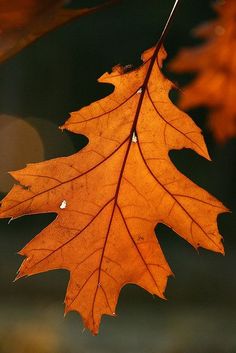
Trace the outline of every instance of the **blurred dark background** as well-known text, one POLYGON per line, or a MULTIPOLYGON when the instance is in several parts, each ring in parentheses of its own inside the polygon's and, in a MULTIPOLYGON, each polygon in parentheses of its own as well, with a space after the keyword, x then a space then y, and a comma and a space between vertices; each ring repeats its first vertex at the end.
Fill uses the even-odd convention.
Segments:
MULTIPOLYGON (((127 286, 122 291, 117 310, 118 318, 104 317, 99 336, 95 337, 83 329, 79 316, 73 313, 63 318, 63 301, 69 276, 66 271, 53 271, 12 283, 22 259, 16 253, 56 216, 52 215, 38 215, 20 218, 8 224, 6 220, 0 220, 0 276, 1 280, 0 297, 0 353, 95 353, 120 352, 138 353, 236 353, 236 284, 235 273, 236 263, 235 214, 222 214, 218 219, 219 228, 224 238, 226 257, 200 249, 199 254, 164 225, 157 225, 158 238, 176 278, 170 278, 166 294, 168 301, 161 301, 135 286, 127 286)), ((68 113, 105 96, 113 90, 111 86, 97 83, 97 78, 117 63, 139 65, 141 53, 157 42, 174 0, 124 0, 119 4, 69 24, 47 35, 0 66, 0 177, 0 190, 3 197, 13 183, 6 171, 24 167, 26 163, 68 155, 75 152, 87 143, 87 138, 61 131, 57 127, 66 120, 68 113)), ((171 159, 183 173, 217 197, 231 210, 235 211, 236 140, 231 140, 222 146, 217 145, 206 127, 206 110, 198 109, 189 113, 202 129, 213 161, 210 163, 189 150, 171 152, 171 159)), ((209 0, 182 0, 165 43, 168 54, 168 61, 172 59, 181 47, 198 44, 199 40, 194 39, 190 33, 194 26, 215 17, 209 0)), ((165 69, 166 74, 181 87, 191 79, 190 75, 175 76, 165 69)), ((74 1, 70 6, 92 6, 100 1, 74 1)))

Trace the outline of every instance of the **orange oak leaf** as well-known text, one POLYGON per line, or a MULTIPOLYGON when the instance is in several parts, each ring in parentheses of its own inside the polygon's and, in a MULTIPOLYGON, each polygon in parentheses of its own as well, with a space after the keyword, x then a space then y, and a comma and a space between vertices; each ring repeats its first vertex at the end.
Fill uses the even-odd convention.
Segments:
POLYGON ((70 21, 94 12, 106 6, 115 2, 116 1, 108 1, 100 5, 90 8, 76 9, 62 8, 69 1, 61 0, 0 0, 0 62, 4 61, 45 34, 70 21))
POLYGON ((72 156, 53 159, 42 163, 30 164, 24 169, 10 173, 18 182, 2 202, 0 210, 0 217, 10 217, 15 218, 23 215, 50 212, 56 213, 58 217, 19 252, 26 257, 19 271, 17 278, 55 269, 67 269, 71 273, 65 301, 65 312, 76 311, 80 313, 87 328, 97 334, 102 314, 114 315, 119 293, 122 287, 129 283, 137 284, 151 293, 163 298, 167 280, 171 273, 154 232, 157 223, 164 223, 196 248, 201 247, 221 253, 224 252, 216 221, 218 214, 228 211, 221 203, 178 171, 169 158, 168 152, 173 149, 191 148, 203 157, 210 159, 200 130, 188 116, 173 105, 168 96, 172 83, 165 78, 161 72, 162 61, 165 57, 164 49, 156 47, 145 52, 142 57, 143 63, 142 67, 126 73, 121 66, 116 66, 111 73, 105 73, 98 82, 114 84, 113 94, 71 114, 69 119, 62 128, 88 136, 90 144, 72 156))
POLYGON ((208 40, 204 45, 190 49, 182 49, 175 59, 169 65, 170 69, 176 72, 197 72, 197 77, 186 87, 181 95, 180 102, 180 107, 186 109, 201 106, 210 107, 209 120, 208 124, 218 142, 224 142, 229 139, 236 136, 236 108, 235 101, 236 79, 236 24, 235 20, 236 14, 236 0, 228 0, 222 4, 214 5, 219 17, 211 22, 201 26, 194 31, 195 36, 208 40))

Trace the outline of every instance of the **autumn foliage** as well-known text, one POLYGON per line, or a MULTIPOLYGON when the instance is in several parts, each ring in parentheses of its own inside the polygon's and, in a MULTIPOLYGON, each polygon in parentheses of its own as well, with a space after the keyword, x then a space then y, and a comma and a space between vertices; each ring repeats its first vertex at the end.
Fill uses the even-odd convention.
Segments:
POLYGON ((45 34, 70 21, 94 12, 116 1, 110 0, 99 6, 89 8, 75 9, 64 8, 64 5, 69 1, 61 0, 0 0, 0 62, 4 61, 45 34))
POLYGON ((184 109, 199 107, 204 106, 209 108, 209 126, 218 142, 224 142, 229 139, 236 136, 236 106, 235 102, 236 80, 236 58, 235 54, 236 50, 236 0, 228 0, 224 2, 215 4, 215 9, 219 17, 211 22, 201 26, 194 31, 196 36, 204 39, 204 44, 191 49, 182 49, 176 58, 172 62, 169 67, 174 71, 181 73, 188 72, 197 72, 197 77, 182 91, 180 102, 180 107, 184 109))
POLYGON ((209 156, 200 130, 188 116, 173 105, 168 96, 173 84, 165 78, 161 72, 162 62, 166 55, 164 49, 157 46, 142 54, 143 66, 127 73, 121 66, 116 66, 110 74, 106 72, 98 82, 113 84, 114 90, 112 94, 72 114, 62 128, 89 137, 89 144, 73 156, 58 158, 40 163, 30 164, 25 168, 11 173, 17 183, 1 203, 0 216, 16 218, 23 215, 50 212, 58 214, 56 219, 21 250, 20 254, 26 257, 19 271, 17 278, 55 269, 65 269, 71 272, 65 302, 65 312, 75 310, 80 313, 87 328, 97 334, 102 314, 115 315, 116 305, 121 288, 128 283, 137 284, 151 293, 163 298, 168 277, 172 274, 163 254, 154 230, 157 223, 162 223, 168 226, 196 248, 200 247, 222 253, 224 252, 216 221, 219 214, 226 211, 225 207, 206 191, 198 186, 178 171, 169 158, 169 150, 188 148, 209 160, 209 156))

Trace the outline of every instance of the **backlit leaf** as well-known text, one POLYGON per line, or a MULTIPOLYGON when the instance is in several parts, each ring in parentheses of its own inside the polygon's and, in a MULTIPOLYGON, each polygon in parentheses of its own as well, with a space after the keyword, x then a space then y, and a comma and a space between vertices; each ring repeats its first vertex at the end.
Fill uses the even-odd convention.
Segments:
POLYGON ((121 66, 116 66, 110 74, 106 72, 98 81, 111 84, 115 87, 112 94, 78 111, 72 113, 69 119, 62 128, 88 136, 89 142, 87 146, 72 156, 53 159, 42 163, 30 164, 24 169, 10 173, 18 182, 2 202, 0 212, 0 217, 19 217, 23 215, 50 212, 56 213, 58 217, 19 252, 26 257, 19 271, 17 278, 55 269, 65 269, 71 272, 65 302, 65 311, 77 311, 81 314, 85 326, 97 334, 102 314, 115 315, 116 305, 121 288, 128 283, 137 284, 151 293, 163 298, 168 277, 171 273, 154 231, 157 222, 168 226, 196 248, 201 247, 221 253, 224 252, 216 221, 219 213, 226 212, 226 208, 212 196, 178 171, 169 158, 169 151, 175 149, 190 148, 203 157, 210 159, 200 130, 189 117, 172 104, 168 95, 172 85, 161 73, 162 62, 166 55, 164 49, 158 50, 154 48, 147 51, 142 56, 143 64, 140 68, 126 73, 121 66))

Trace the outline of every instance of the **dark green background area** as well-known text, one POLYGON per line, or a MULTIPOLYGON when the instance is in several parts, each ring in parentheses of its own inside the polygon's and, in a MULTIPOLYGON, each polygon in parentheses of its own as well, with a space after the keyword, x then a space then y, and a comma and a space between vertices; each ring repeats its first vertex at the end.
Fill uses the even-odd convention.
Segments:
MULTIPOLYGON (((175 275, 169 282, 166 294, 168 301, 161 301, 135 286, 127 286, 122 291, 117 310, 118 318, 104 317, 99 336, 95 338, 88 332, 83 333, 79 315, 71 314, 63 320, 63 301, 69 276, 66 271, 53 271, 13 283, 16 272, 22 260, 16 253, 20 249, 53 219, 56 215, 36 215, 15 220, 8 225, 6 220, 0 220, 0 276, 1 280, 0 297, 0 353, 16 352, 55 353, 104 353, 108 352, 153 353, 236 353, 236 283, 234 270, 236 266, 235 214, 225 214, 218 218, 219 229, 224 237, 226 257, 203 250, 197 251, 162 224, 157 226, 157 234, 166 257, 175 275)), ((22 117, 33 124, 43 140, 46 159, 72 154, 87 143, 87 138, 63 132, 56 128, 68 118, 68 113, 103 97, 112 92, 112 86, 97 83, 97 78, 117 64, 140 64, 140 54, 157 42, 174 0, 124 0, 117 5, 74 22, 47 35, 0 66, 0 112, 22 117), (71 146, 65 143, 65 134, 72 140, 71 146), (45 129, 47 120, 51 122, 50 129, 45 129)), ((173 151, 169 154, 176 166, 196 183, 208 190, 233 211, 235 207, 236 143, 233 139, 222 146, 217 145, 206 127, 206 110, 200 109, 190 112, 191 116, 202 129, 213 161, 210 163, 189 150, 173 151)), ((215 16, 210 6, 211 1, 201 0, 182 0, 165 43, 169 61, 184 46, 196 44, 200 41, 190 37, 191 30, 198 24, 215 16)), ((176 76, 165 69, 166 75, 181 86, 189 80, 188 75, 176 76)), ((92 6, 99 1, 78 1, 81 6, 92 6)), ((76 6, 77 0, 71 5, 76 6)))

